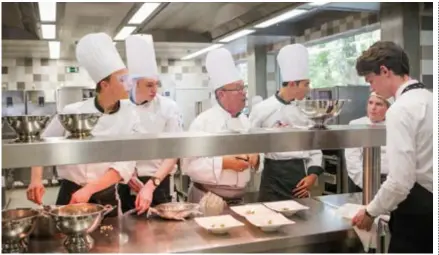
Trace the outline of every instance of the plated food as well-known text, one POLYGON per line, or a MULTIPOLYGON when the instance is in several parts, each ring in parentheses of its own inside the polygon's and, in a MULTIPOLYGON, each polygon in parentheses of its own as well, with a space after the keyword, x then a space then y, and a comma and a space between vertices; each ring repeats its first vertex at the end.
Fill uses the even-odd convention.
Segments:
POLYGON ((272 213, 274 214, 264 215, 266 216, 260 215, 254 215, 246 217, 247 220, 253 225, 259 228, 263 231, 267 232, 271 232, 276 231, 282 227, 288 225, 295 224, 295 222, 288 219, 283 216, 282 214, 278 213, 272 213))
POLYGON ((194 219, 197 224, 203 228, 214 234, 224 234, 228 233, 231 229, 242 226, 244 226, 245 225, 241 222, 237 220, 230 215, 220 215, 222 216, 203 217, 199 217, 194 219))
POLYGON ((289 217, 302 210, 307 210, 310 208, 308 207, 303 205, 293 200, 289 200, 285 201, 273 202, 264 203, 265 206, 275 211, 283 214, 284 216, 289 217))
POLYGON ((261 204, 247 204, 249 205, 236 206, 230 207, 230 209, 241 216, 246 217, 248 216, 272 214, 276 212, 274 212, 263 205, 261 204))

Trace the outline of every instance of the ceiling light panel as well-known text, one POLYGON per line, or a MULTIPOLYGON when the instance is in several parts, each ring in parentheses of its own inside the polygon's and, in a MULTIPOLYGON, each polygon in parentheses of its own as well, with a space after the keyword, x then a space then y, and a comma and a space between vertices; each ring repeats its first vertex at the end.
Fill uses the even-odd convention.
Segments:
POLYGON ((114 38, 114 40, 119 41, 124 40, 137 28, 134 26, 124 26, 114 38))
POLYGON ((42 24, 41 27, 41 31, 43 39, 55 39, 56 37, 56 25, 50 24, 42 24))
POLYGON ((244 36, 248 35, 255 32, 255 30, 243 29, 245 30, 242 30, 226 37, 220 40, 219 42, 223 43, 227 43, 237 39, 244 36))
POLYGON ((265 28, 281 22, 303 14, 307 12, 307 10, 295 9, 290 11, 289 11, 273 18, 263 22, 255 26, 255 28, 265 28))
POLYGON ((183 60, 188 60, 194 58, 210 51, 221 47, 224 45, 222 44, 216 44, 212 45, 196 52, 188 55, 180 59, 183 60))
POLYGON ((150 16, 160 5, 160 3, 144 3, 132 17, 129 21, 128 24, 132 24, 136 25, 140 24, 150 16))
POLYGON ((45 22, 55 22, 56 20, 56 2, 38 2, 39 9, 40 21, 45 22))

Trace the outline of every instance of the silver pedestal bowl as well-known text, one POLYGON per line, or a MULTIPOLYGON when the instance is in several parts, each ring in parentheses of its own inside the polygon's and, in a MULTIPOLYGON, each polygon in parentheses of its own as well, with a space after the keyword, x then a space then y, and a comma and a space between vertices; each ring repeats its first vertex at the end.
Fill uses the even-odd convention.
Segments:
POLYGON ((2 210, 2 253, 22 253, 26 251, 27 247, 27 238, 33 230, 35 226, 36 218, 41 214, 36 210, 28 208, 24 209, 18 209, 2 210))
POLYGON ((85 139, 93 136, 92 135, 91 132, 98 122, 98 121, 102 114, 98 113, 81 113, 77 114, 58 114, 58 118, 63 127, 70 133, 69 139, 85 139))
POLYGON ((8 124, 15 132, 17 135, 17 139, 13 142, 20 143, 25 143, 41 141, 40 137, 46 126, 50 122, 51 116, 46 115, 40 116, 22 115, 20 116, 11 116, 3 117, 2 120, 8 124))
POLYGON ((95 230, 100 224, 105 215, 111 212, 115 207, 109 205, 103 206, 98 204, 84 203, 77 204, 73 204, 62 206, 48 210, 48 214, 54 219, 56 226, 60 232, 66 235, 67 237, 64 242, 64 245, 68 252, 73 253, 82 253, 87 252, 94 246, 94 241, 89 234, 95 230))
POLYGON ((301 111, 307 117, 314 122, 314 125, 309 127, 312 129, 327 129, 326 125, 328 121, 334 118, 339 115, 343 107, 346 103, 351 100, 302 100, 300 101, 294 101, 294 103, 301 111))

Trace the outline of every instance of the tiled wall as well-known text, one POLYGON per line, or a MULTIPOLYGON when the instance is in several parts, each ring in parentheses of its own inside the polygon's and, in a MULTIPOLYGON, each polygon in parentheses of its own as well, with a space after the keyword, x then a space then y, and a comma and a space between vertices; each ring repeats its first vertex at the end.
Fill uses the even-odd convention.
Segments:
POLYGON ((421 62, 420 66, 421 70, 421 79, 424 84, 429 88, 433 88, 433 18, 432 14, 426 13, 421 13, 421 21, 420 28, 421 26, 420 36, 421 58, 421 62))
MULTIPOLYGON (((34 89, 41 90, 54 90, 59 87, 64 86, 84 86, 94 88, 95 85, 84 68, 79 67, 79 73, 66 73, 66 67, 73 66, 78 66, 77 61, 38 59, 30 59, 2 59, 2 89, 13 90, 29 90, 34 89)), ((162 76, 167 80, 171 80, 178 87, 199 87, 209 85, 205 68, 200 60, 192 61, 183 61, 168 59, 158 59, 157 63, 162 76)))

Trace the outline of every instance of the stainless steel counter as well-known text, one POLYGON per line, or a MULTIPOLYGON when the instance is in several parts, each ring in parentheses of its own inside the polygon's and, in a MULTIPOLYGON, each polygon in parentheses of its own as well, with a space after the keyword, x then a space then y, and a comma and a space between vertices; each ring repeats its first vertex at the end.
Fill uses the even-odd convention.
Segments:
POLYGON ((215 134, 202 132, 196 133, 191 132, 135 135, 115 137, 96 137, 84 140, 71 140, 63 138, 48 138, 42 142, 30 143, 11 143, 11 139, 2 142, 2 155, 3 163, 2 168, 9 168, 28 167, 37 165, 46 166, 106 162, 168 158, 177 158, 197 156, 214 156, 246 153, 269 152, 280 152, 317 149, 334 149, 356 147, 379 147, 385 144, 385 128, 381 127, 341 125, 343 126, 332 126, 327 130, 279 129, 268 130, 260 129, 243 134, 224 132, 215 134))
MULTIPOLYGON (((348 243, 358 244, 349 222, 334 214, 334 209, 314 199, 309 198, 298 200, 299 202, 310 207, 310 210, 300 212, 291 218, 296 224, 285 227, 276 233, 265 233, 250 224, 243 218, 231 212, 235 218, 245 223, 245 227, 233 229, 228 235, 213 235, 201 228, 192 220, 181 222, 152 219, 148 220, 130 216, 125 216, 120 221, 116 218, 104 219, 103 225, 112 225, 114 229, 106 234, 95 231, 92 235, 95 240, 95 247, 89 252, 100 253, 190 253, 213 252, 229 253, 256 252, 335 252, 352 251, 346 249, 348 243), (122 232, 128 237, 125 243, 119 243, 119 236, 122 232)), ((66 252, 62 244, 62 237, 51 240, 31 240, 29 246, 29 252, 41 253, 66 252)))
POLYGON ((362 204, 362 194, 363 193, 360 192, 356 193, 350 193, 331 195, 314 197, 314 199, 334 208, 338 208, 347 203, 356 204, 362 204))

